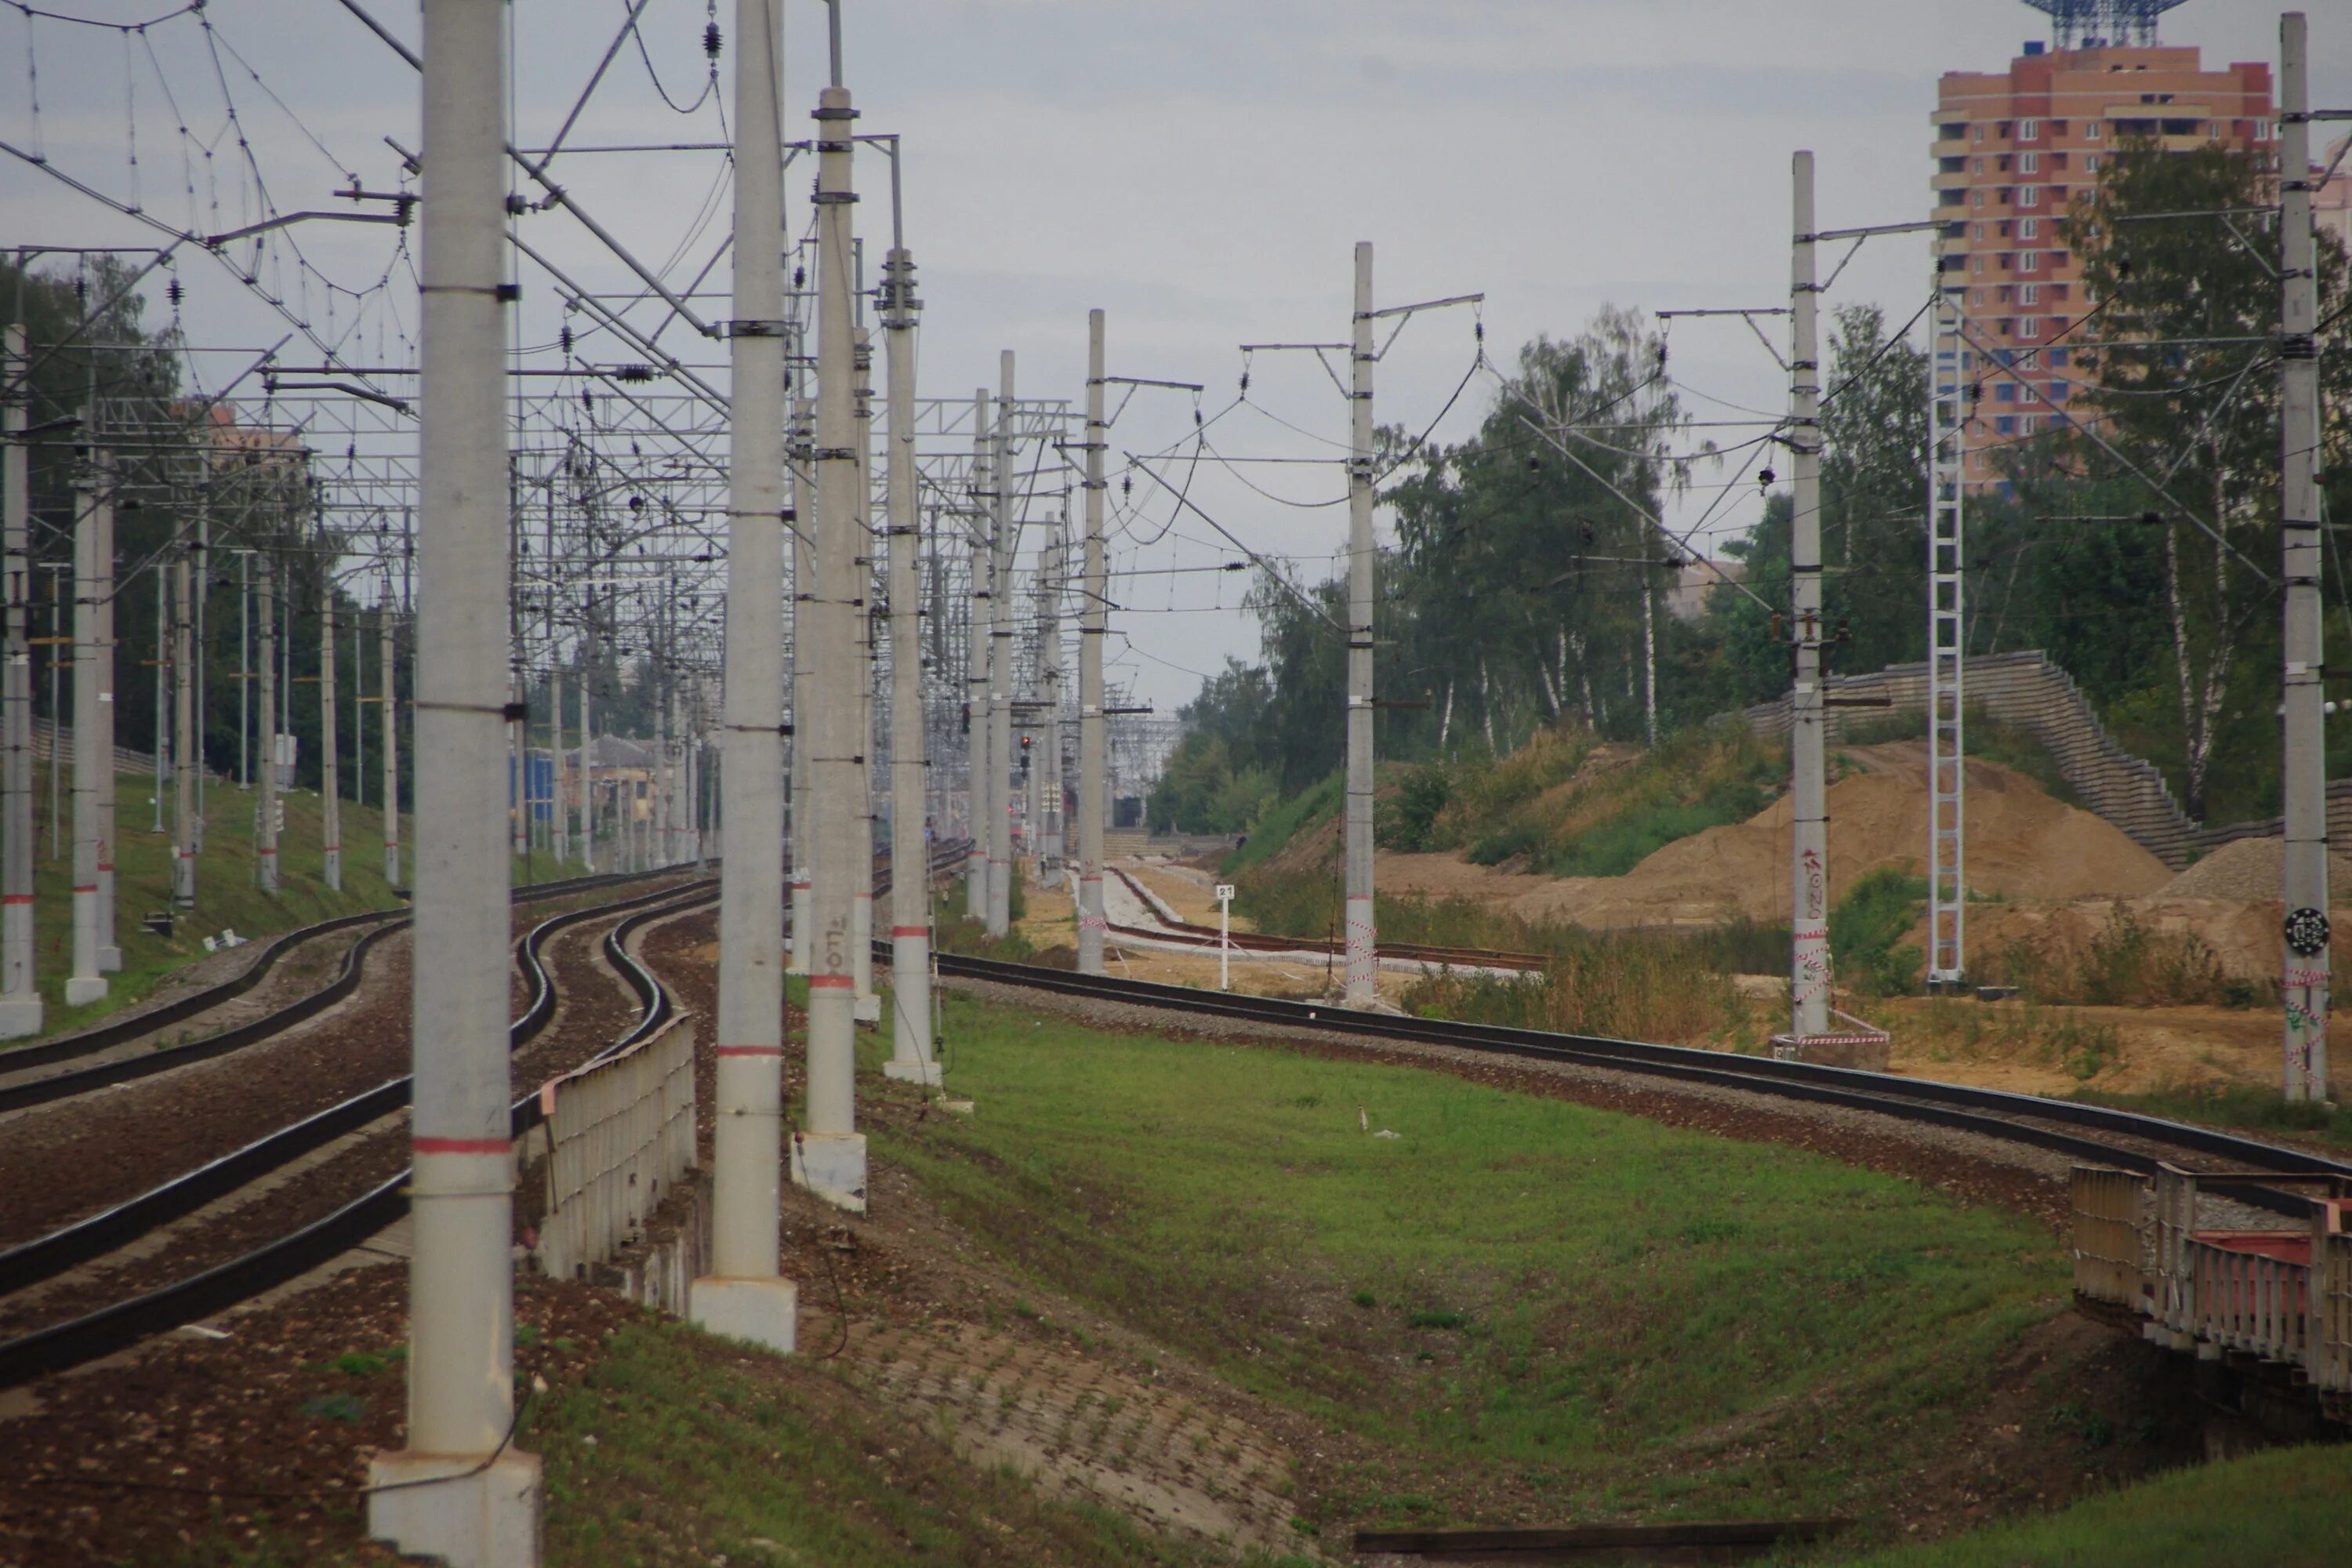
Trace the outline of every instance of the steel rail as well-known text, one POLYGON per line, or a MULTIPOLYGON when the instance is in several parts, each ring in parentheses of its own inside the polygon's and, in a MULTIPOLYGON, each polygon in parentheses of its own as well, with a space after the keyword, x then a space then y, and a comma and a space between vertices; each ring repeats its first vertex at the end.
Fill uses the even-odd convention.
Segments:
MULTIPOLYGON (((43 1104, 218 1057, 266 1039, 315 1016, 356 990, 366 952, 378 941, 406 926, 405 910, 383 910, 337 918, 281 934, 252 972, 152 1013, 37 1047, 0 1054, 0 1073, 96 1053, 123 1044, 240 996, 258 984, 261 971, 299 942, 373 921, 385 921, 353 942, 333 981, 265 1016, 196 1040, 108 1063, 0 1086, 0 1112, 43 1104), (24 1059, 36 1051, 45 1053, 39 1062, 24 1059)), ((677 872, 671 868, 649 872, 615 873, 517 889, 512 901, 522 904, 677 872)))
MULTIPOLYGON (((404 1074, 264 1136, 121 1204, 0 1253, 0 1298, 13 1293, 126 1245, 171 1221, 185 1215, 407 1104, 410 1079, 404 1074)), ((510 1050, 520 1050, 543 1032, 554 1014, 558 992, 543 960, 544 944, 565 928, 702 891, 702 883, 558 914, 534 927, 515 943, 516 963, 530 984, 530 1001, 510 1026, 510 1050)), ((642 977, 624 969, 623 977, 646 1006, 642 977)))
MULTIPOLYGON (((240 1302, 292 1279, 351 1249, 406 1214, 409 1170, 402 1173, 326 1215, 236 1258, 142 1295, 0 1343, 0 1388, 15 1386, 85 1363, 240 1302)), ((224 1164, 299 1133, 313 1137, 312 1148, 398 1110, 407 1102, 410 1079, 403 1076, 80 1225, 94 1226, 136 1205, 159 1205, 146 1225, 92 1254, 47 1267, 72 1248, 58 1239, 82 1227, 76 1226, 0 1256, 0 1268, 45 1268, 35 1279, 103 1253, 164 1221, 165 1193, 184 1184, 226 1180, 212 1174, 224 1164), (341 1116, 344 1123, 315 1135, 324 1118, 341 1116)), ((628 900, 619 908, 637 910, 605 937, 604 954, 640 999, 640 1019, 626 1035, 600 1050, 592 1060, 604 1059, 665 1023, 675 1007, 665 986, 626 947, 626 941, 644 924, 715 898, 712 883, 702 882, 628 900)), ((553 1009, 551 980, 538 959, 535 946, 564 926, 611 914, 616 906, 604 905, 556 916, 533 930, 519 946, 530 950, 533 1003, 512 1026, 511 1046, 518 1049, 543 1028, 553 1009)), ((519 1134, 542 1119, 536 1090, 511 1106, 512 1130, 519 1134)), ((230 1191, 307 1152, 289 1144, 221 1191, 230 1191)), ((200 1205, 216 1192, 179 1211, 200 1205)))
MULTIPOLYGON (((1110 870, 1171 929, 1162 931, 1113 924, 1110 931, 1135 938, 1165 941, 1213 950, 1226 941, 1234 950, 1246 952, 1339 953, 1343 946, 1328 938, 1291 938, 1259 932, 1222 932, 1216 928, 1182 920, 1163 909, 1164 901, 1152 895, 1125 868, 1113 867, 1110 870)), ((1533 952, 1464 948, 1382 941, 1376 944, 1377 957, 1474 968, 1543 969, 1549 965, 1549 955, 1533 952)))

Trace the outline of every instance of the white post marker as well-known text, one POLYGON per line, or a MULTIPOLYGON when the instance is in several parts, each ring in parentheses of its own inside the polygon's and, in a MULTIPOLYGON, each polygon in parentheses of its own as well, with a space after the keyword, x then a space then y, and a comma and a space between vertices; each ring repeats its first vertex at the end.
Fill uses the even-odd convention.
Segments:
POLYGON ((96 805, 99 839, 97 912, 100 969, 105 973, 119 972, 122 965, 117 907, 117 851, 118 840, 116 726, 117 647, 115 616, 115 475, 111 457, 101 453, 94 510, 96 536, 94 573, 98 687, 94 761, 97 770, 96 805))
POLYGON ((266 554, 256 561, 260 631, 257 670, 258 683, 257 776, 256 833, 258 885, 264 892, 276 892, 280 886, 278 763, 279 742, 277 722, 277 641, 273 562, 266 554))
POLYGON ((196 903, 196 847, 200 840, 195 782, 202 773, 203 760, 196 742, 194 647, 193 614, 194 576, 202 569, 194 551, 183 551, 173 567, 174 611, 173 620, 174 804, 173 816, 173 903, 182 910, 193 910, 196 903))
POLYGON ((690 1317, 704 1329, 788 1352, 796 1346, 797 1289, 781 1276, 779 1252, 782 1112, 782 895, 777 858, 783 826, 782 784, 784 336, 782 256, 781 45, 777 0, 738 0, 735 79, 738 104, 733 321, 729 332, 732 387, 722 779, 724 795, 715 1100, 713 1252, 709 1273, 690 1287, 690 1317))
POLYGON ((540 1460, 515 1448, 512 1283, 513 1171, 509 1051, 510 862, 506 852, 509 555, 505 379, 505 7, 494 0, 423 0, 424 90, 417 663, 415 686, 416 818, 411 1008, 414 1062, 407 1447, 370 1461, 369 1533, 416 1556, 442 1558, 454 1568, 531 1568, 539 1562, 540 1460))
POLYGON ((1230 990, 1229 966, 1231 951, 1230 931, 1230 905, 1235 892, 1234 884, 1217 884, 1213 892, 1220 907, 1220 991, 1230 990))
POLYGON ((398 755, 398 706, 397 702, 395 615, 387 574, 384 601, 377 615, 380 652, 379 698, 382 741, 383 867, 387 884, 396 889, 402 885, 398 755))
POLYGON ((322 572, 320 584, 320 757, 323 775, 320 795, 322 832, 322 877, 327 889, 339 892, 342 886, 341 832, 337 674, 334 641, 336 631, 332 577, 322 572))

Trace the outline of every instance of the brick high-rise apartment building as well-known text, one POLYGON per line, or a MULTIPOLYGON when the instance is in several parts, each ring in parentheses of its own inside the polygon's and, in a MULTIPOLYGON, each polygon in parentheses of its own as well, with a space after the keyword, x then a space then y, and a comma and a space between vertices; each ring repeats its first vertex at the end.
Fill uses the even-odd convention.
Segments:
POLYGON ((2078 261, 2065 247, 2061 224, 2074 195, 2097 184, 2101 163, 2126 137, 2153 136, 2168 149, 2186 151, 2214 142, 2275 160, 2272 68, 2262 61, 2204 70, 2196 47, 2094 43, 2052 50, 2030 41, 2004 73, 1949 72, 1940 79, 1935 126, 1934 217, 1944 223, 1944 286, 1962 305, 1975 348, 1963 352, 1962 374, 1976 371, 1979 353, 1991 353, 2019 374, 1985 375, 1963 437, 1965 485, 1973 489, 1996 482, 1993 452, 2053 425, 2074 395, 2072 324, 2088 310, 2078 261))

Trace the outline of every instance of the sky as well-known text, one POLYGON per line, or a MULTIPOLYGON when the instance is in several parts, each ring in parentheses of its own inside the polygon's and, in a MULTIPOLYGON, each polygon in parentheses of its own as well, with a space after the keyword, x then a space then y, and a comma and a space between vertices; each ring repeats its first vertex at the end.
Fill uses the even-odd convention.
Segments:
MULTIPOLYGON (((1936 79, 1947 69, 1998 70, 2048 23, 2017 0, 842 0, 845 73, 867 133, 902 136, 906 237, 921 271, 920 395, 955 398, 996 383, 999 350, 1014 349, 1021 394, 1083 399, 1087 310, 1108 311, 1110 374, 1202 384, 1202 393, 1139 392, 1111 436, 1118 451, 1184 453, 1196 402, 1220 454, 1293 462, 1199 468, 1183 512, 1142 477, 1114 525, 1113 664, 1146 701, 1172 709, 1227 657, 1254 658, 1256 626, 1237 605, 1242 574, 1188 570, 1239 557, 1202 516, 1311 581, 1333 572, 1344 537, 1345 402, 1311 355, 1257 355, 1248 405, 1234 408, 1243 342, 1345 340, 1356 241, 1373 242, 1378 307, 1483 291, 1483 304, 1415 315, 1377 369, 1377 418, 1420 431, 1463 389, 1434 434, 1459 440, 1487 411, 1495 380, 1470 372, 1480 347, 1501 367, 1534 335, 1573 336, 1604 304, 1643 310, 1779 304, 1786 299, 1790 153, 1814 149, 1823 226, 1911 222, 1927 216, 1936 79)), ((47 0, 38 9, 115 25, 153 20, 142 36, 0 6, 0 140, 174 228, 220 232, 252 206, 252 173, 237 175, 239 130, 278 211, 329 207, 346 174, 388 191, 400 175, 385 137, 416 145, 416 77, 335 0, 210 0, 200 21, 166 0, 47 0)), ((732 59, 721 58, 719 97, 680 115, 704 89, 706 0, 647 0, 636 47, 622 47, 572 132, 571 146, 719 141, 732 59)), ((718 154, 567 154, 555 175, 638 258, 689 278, 729 224, 718 154)), ((543 146, 612 42, 628 0, 521 0, 513 7, 515 141, 543 146)), ((1735 420, 1785 402, 1781 372, 1736 321, 1676 323, 1671 369, 1695 416, 1735 420)), ((0 155, 0 243, 153 244, 152 233, 18 158, 0 155)), ((219 375, 289 329, 225 269, 191 257, 182 318, 219 375)), ((2275 59, 2278 12, 2243 0, 2190 0, 2163 22, 2164 42, 2201 47, 2207 62, 2275 59)), ((1899 323, 1927 294, 1926 237, 1873 240, 1839 278, 1831 303, 1877 302, 1899 323)), ((310 223, 299 240, 320 274, 358 290, 387 275, 391 232, 374 226, 310 223)), ((804 137, 825 67, 825 5, 786 0, 787 137, 804 137)), ((570 217, 524 219, 530 239, 592 288, 621 289, 628 273, 570 217)), ((2352 15, 2312 5, 2314 103, 2352 107, 2352 15)), ((1745 469, 1702 468, 1676 518, 1694 519, 1718 486, 1747 487, 1718 510, 1714 542, 1753 521, 1759 501, 1745 469)), ((354 354, 415 317, 413 285, 394 268, 389 289, 362 303, 354 354)), ((886 245, 887 168, 860 156, 861 228, 886 245)), ((526 270, 522 337, 553 337, 553 297, 526 270)), ((414 46, 415 6, 365 0, 374 17, 414 46)), ((806 222, 806 167, 788 174, 787 226, 806 222)), ((724 362, 719 347, 677 332, 664 343, 696 362, 724 362)), ((301 311, 323 324, 327 290, 315 284, 301 311)), ((732 49, 733 5, 714 16, 732 49)))

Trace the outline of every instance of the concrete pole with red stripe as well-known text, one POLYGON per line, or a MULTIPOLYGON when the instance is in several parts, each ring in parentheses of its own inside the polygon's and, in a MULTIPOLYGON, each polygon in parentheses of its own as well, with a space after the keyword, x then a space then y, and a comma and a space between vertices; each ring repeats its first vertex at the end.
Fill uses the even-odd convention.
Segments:
POLYGON ((278 780, 277 756, 279 744, 277 724, 278 644, 274 562, 265 553, 256 556, 257 613, 260 629, 257 649, 258 701, 257 818, 256 837, 258 885, 263 891, 275 893, 280 886, 279 836, 278 820, 278 780))
POLYGON ((540 1461, 514 1448, 512 1186, 509 1063, 510 863, 507 851, 509 646, 508 413, 504 405, 505 282, 505 7, 496 0, 424 0, 422 23, 423 150, 420 513, 415 675, 415 805, 412 987, 413 1090, 407 1447, 370 1462, 369 1533, 457 1568, 525 1568, 538 1563, 540 1461))
POLYGON ((798 603, 804 628, 795 650, 808 660, 810 708, 795 726, 806 743, 814 810, 810 820, 812 938, 809 947, 808 1064, 804 1126, 793 1141, 794 1182, 838 1206, 858 1213, 866 1207, 866 1139, 855 1130, 855 979, 853 970, 853 893, 872 847, 860 834, 859 696, 854 616, 862 594, 860 475, 854 395, 852 124, 856 116, 848 91, 837 83, 824 89, 817 110, 818 404, 811 466, 815 476, 814 582, 798 603))
POLYGON ((796 1343, 797 1292, 780 1274, 780 1211, 782 1153, 783 900, 779 856, 783 833, 782 649, 784 375, 780 21, 776 0, 738 0, 735 74, 738 104, 730 360, 730 521, 724 660, 719 958, 716 1033, 713 1251, 709 1273, 691 1286, 689 1314, 704 1329, 788 1352, 796 1343))
POLYGON ((77 480, 74 494, 74 546, 72 797, 73 814, 72 900, 72 972, 64 991, 67 1006, 82 1006, 105 997, 110 986, 100 966, 99 887, 100 844, 97 733, 100 701, 97 601, 97 477, 94 462, 77 480))
POLYGON ((0 397, 5 397, 5 435, 0 435, 0 535, 5 535, 5 650, 0 652, 0 1037, 19 1037, 42 1033, 45 1009, 36 979, 36 948, 31 663, 30 659, 31 570, 29 549, 29 453, 21 436, 29 419, 18 379, 26 356, 26 329, 14 321, 5 327, 5 358, 0 358, 0 397))
POLYGON ((887 377, 886 492, 891 694, 892 879, 893 1055, 884 1068, 888 1078, 933 1086, 941 1081, 931 1033, 928 838, 925 829, 928 763, 923 708, 919 565, 921 541, 916 504, 915 331, 920 303, 915 294, 915 266, 905 247, 893 247, 884 264, 881 302, 887 377))
POLYGON ((339 892, 342 887, 341 830, 338 712, 334 592, 331 576, 322 570, 320 592, 320 676, 321 768, 322 876, 327 889, 339 892))

